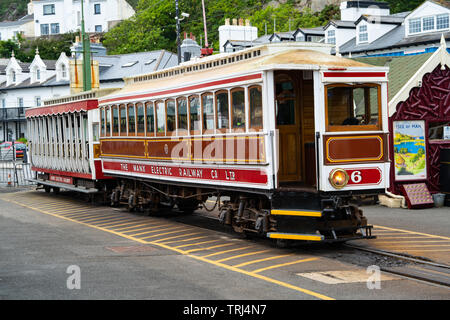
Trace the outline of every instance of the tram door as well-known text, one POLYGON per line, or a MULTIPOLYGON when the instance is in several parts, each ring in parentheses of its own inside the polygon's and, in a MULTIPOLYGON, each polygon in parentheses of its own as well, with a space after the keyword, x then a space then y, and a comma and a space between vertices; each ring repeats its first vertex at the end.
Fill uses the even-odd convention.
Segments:
POLYGON ((275 97, 276 101, 275 105, 276 121, 279 137, 279 163, 278 180, 281 182, 293 182, 302 180, 301 170, 302 166, 301 143, 301 129, 299 95, 299 85, 294 73, 281 73, 275 74, 275 97))

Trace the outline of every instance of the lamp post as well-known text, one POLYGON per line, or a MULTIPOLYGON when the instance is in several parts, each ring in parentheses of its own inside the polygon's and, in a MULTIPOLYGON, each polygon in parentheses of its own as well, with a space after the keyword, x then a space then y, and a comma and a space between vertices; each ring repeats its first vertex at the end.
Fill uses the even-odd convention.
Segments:
POLYGON ((176 24, 177 44, 177 50, 178 64, 182 63, 181 62, 181 53, 180 34, 180 21, 181 21, 185 18, 189 17, 189 14, 187 13, 181 13, 181 16, 184 17, 180 19, 179 16, 179 9, 178 0, 175 0, 176 14, 176 15, 175 19, 177 20, 176 24))
POLYGON ((90 43, 89 36, 85 32, 84 9, 84 0, 81 0, 81 12, 82 16, 81 21, 81 26, 83 53, 83 91, 89 91, 92 89, 91 78, 91 63, 90 43))

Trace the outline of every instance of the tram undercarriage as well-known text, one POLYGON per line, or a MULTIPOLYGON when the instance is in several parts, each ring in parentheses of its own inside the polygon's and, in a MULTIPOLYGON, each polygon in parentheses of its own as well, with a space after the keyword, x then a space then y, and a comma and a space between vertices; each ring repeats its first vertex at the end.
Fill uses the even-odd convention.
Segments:
POLYGON ((186 214, 191 214, 196 210, 202 208, 210 212, 216 210, 220 222, 233 228, 235 232, 243 234, 251 234, 274 239, 296 240, 326 242, 340 242, 353 239, 374 238, 371 234, 371 226, 367 225, 367 220, 360 209, 356 206, 350 203, 348 197, 330 196, 304 192, 282 192, 276 191, 269 194, 260 194, 229 190, 223 190, 156 183, 156 182, 126 179, 120 179, 110 195, 110 206, 126 205, 129 211, 137 211, 146 212, 150 215, 155 214, 164 209, 175 209, 186 214), (205 204, 209 199, 214 199, 214 204, 205 204), (280 207, 280 199, 283 199, 284 206, 280 207))

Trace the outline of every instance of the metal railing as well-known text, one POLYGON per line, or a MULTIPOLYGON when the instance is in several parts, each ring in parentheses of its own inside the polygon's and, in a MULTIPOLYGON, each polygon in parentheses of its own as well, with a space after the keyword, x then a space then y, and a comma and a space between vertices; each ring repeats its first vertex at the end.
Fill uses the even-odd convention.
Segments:
POLYGON ((28 181, 28 179, 35 179, 35 173, 31 169, 31 164, 20 160, 15 161, 13 160, 0 160, 0 187, 6 187, 4 186, 13 187, 24 186, 29 185, 33 185, 33 182, 28 181))

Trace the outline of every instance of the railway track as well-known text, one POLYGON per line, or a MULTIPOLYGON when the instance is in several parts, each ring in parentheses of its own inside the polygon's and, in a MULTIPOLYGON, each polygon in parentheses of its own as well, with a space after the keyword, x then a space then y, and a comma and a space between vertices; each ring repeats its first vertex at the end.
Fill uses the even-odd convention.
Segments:
MULTIPOLYGON (((380 266, 381 271, 406 278, 441 286, 450 287, 450 266, 445 264, 438 263, 426 258, 418 256, 412 256, 407 254, 365 247, 353 244, 345 243, 342 247, 370 254, 378 257, 372 257, 376 260, 383 260, 383 257, 390 259, 391 263, 380 266), (403 262, 398 265, 394 262, 392 260, 395 260, 403 262)), ((199 211, 195 215, 214 220, 218 220, 218 218, 214 217, 211 213, 199 211)), ((337 247, 336 250, 340 250, 337 247)))

